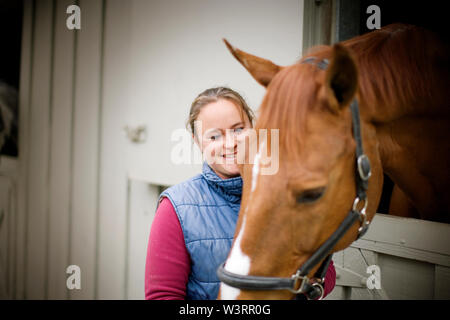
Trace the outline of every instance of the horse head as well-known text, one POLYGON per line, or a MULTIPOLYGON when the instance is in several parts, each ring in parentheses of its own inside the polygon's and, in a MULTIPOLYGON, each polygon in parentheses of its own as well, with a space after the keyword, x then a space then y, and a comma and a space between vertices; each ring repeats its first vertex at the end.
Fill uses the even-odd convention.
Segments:
MULTIPOLYGON (((291 66, 281 67, 268 60, 251 55, 232 46, 224 40, 231 53, 266 90, 255 128, 256 132, 261 129, 279 129, 278 141, 257 139, 252 140, 257 144, 257 155, 240 168, 244 183, 242 202, 233 245, 223 270, 257 281, 271 278, 288 279, 325 243, 340 226, 356 203, 357 195, 355 180, 357 169, 357 147, 352 126, 352 113, 350 107, 352 101, 359 99, 358 82, 358 67, 349 50, 338 44, 331 47, 325 47, 291 66), (270 150, 270 143, 278 143, 278 154, 262 161, 262 157, 270 150), (278 160, 276 173, 264 174, 263 169, 278 160)), ((362 137, 365 153, 370 160, 372 172, 364 205, 365 217, 369 223, 375 213, 380 198, 383 178, 374 130, 369 124, 364 123, 361 113, 362 137)), ((222 283, 219 294, 221 299, 292 299, 295 290, 254 290, 253 286, 236 287, 222 283)), ((356 239, 361 225, 356 220, 332 247, 330 252, 338 251, 347 247, 356 239)), ((323 260, 319 261, 308 272, 308 278, 312 279, 323 260)), ((300 286, 300 282, 294 281, 294 286, 300 286)))

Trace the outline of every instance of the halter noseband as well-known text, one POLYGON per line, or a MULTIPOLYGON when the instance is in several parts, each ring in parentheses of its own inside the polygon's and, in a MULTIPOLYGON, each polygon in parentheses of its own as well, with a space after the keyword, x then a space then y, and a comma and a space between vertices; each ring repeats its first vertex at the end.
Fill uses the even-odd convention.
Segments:
MULTIPOLYGON (((225 262, 220 265, 217 271, 218 276, 221 282, 233 287, 246 290, 288 290, 295 294, 297 299, 319 299, 323 298, 324 292, 323 284, 328 267, 332 257, 331 251, 338 242, 356 221, 360 220, 360 226, 357 239, 364 235, 368 228, 369 224, 366 214, 366 210, 368 202, 366 193, 368 186, 368 181, 371 175, 371 168, 369 158, 364 154, 360 126, 360 120, 358 103, 355 97, 350 106, 352 118, 353 135, 356 143, 356 170, 355 174, 356 196, 351 209, 348 214, 335 231, 290 278, 273 277, 242 275, 230 272, 224 268, 225 262), (307 277, 312 268, 323 260, 324 260, 312 279, 307 277)), ((319 61, 314 57, 309 57, 300 62, 314 64, 320 69, 325 71, 328 66, 329 62, 325 59, 319 61)))

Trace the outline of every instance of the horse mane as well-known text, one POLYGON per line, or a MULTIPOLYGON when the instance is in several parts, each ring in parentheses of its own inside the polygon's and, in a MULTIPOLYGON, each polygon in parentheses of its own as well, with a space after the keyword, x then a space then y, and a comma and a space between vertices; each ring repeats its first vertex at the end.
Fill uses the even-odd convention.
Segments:
POLYGON ((376 112, 386 115, 390 114, 394 117, 398 117, 406 113, 411 114, 422 115, 431 111, 426 105, 437 97, 442 96, 442 83, 443 77, 448 78, 448 49, 437 35, 426 29, 411 25, 396 23, 387 26, 379 30, 342 42, 342 44, 351 50, 359 68, 359 88, 361 102, 372 109, 375 105, 382 106, 391 110, 372 110, 372 114, 376 112), (394 108, 398 113, 393 116, 392 112, 394 108), (422 108, 416 108, 420 103, 422 108), (444 72, 439 74, 439 69, 444 72))
MULTIPOLYGON (((341 43, 349 49, 356 62, 359 72, 359 98, 366 115, 369 114, 373 117, 372 121, 389 121, 407 114, 419 116, 424 114, 448 112, 450 110, 430 110, 430 101, 443 100, 432 105, 446 106, 445 95, 449 72, 448 47, 435 34, 423 28, 404 24, 392 24, 378 30, 348 40, 341 43)), ((269 85, 267 93, 261 105, 260 114, 256 128, 279 129, 280 147, 292 155, 299 154, 302 143, 301 139, 307 114, 313 108, 320 108, 324 102, 317 101, 317 92, 321 86, 318 75, 321 70, 313 65, 300 63, 305 57, 313 56, 319 59, 331 58, 332 46, 315 46, 297 63, 283 69, 274 77, 269 85)))

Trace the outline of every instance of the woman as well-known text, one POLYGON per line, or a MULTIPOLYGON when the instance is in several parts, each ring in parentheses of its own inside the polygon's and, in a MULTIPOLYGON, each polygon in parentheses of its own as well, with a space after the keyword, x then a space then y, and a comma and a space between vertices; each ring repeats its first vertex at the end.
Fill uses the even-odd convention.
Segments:
MULTIPOLYGON (((152 225, 148 248, 146 266, 145 299, 216 299, 220 283, 216 273, 217 268, 227 257, 232 243, 240 206, 242 189, 242 181, 237 163, 237 148, 238 140, 243 137, 246 130, 252 127, 253 113, 244 100, 237 92, 225 87, 220 87, 205 90, 192 102, 188 123, 193 138, 207 160, 203 165, 202 173, 163 192, 152 225)), ((335 281, 335 267, 330 263, 325 282, 325 294, 332 291, 335 281)))

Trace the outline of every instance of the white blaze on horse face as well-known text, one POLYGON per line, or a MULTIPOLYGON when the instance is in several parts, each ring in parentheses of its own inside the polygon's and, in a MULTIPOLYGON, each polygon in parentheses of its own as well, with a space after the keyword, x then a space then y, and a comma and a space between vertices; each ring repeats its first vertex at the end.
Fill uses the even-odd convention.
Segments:
POLYGON ((261 150, 264 143, 262 143, 259 148, 258 152, 255 156, 253 163, 252 174, 252 179, 251 192, 253 192, 255 190, 259 173, 260 162, 261 154, 261 150))
MULTIPOLYGON (((248 207, 246 207, 244 213, 243 222, 241 228, 232 248, 230 255, 224 267, 227 271, 242 275, 248 275, 250 268, 250 258, 242 252, 241 245, 242 238, 245 230, 246 220, 246 215, 248 207)), ((261 155, 261 151, 264 145, 264 142, 260 144, 258 152, 255 156, 254 160, 254 164, 252 170, 252 178, 251 193, 249 199, 250 203, 252 198, 251 194, 255 190, 259 173, 260 161, 261 155)), ((226 300, 235 300, 240 293, 239 289, 229 286, 221 282, 220 292, 221 290, 221 299, 226 300)))
MULTIPOLYGON (((248 275, 250 268, 250 258, 242 252, 241 247, 241 243, 245 228, 246 220, 246 216, 244 215, 243 223, 240 230, 235 242, 233 246, 229 257, 224 267, 227 271, 242 275, 248 275)), ((236 300, 237 296, 240 294, 240 290, 222 283, 221 286, 221 299, 226 300, 236 300)))

